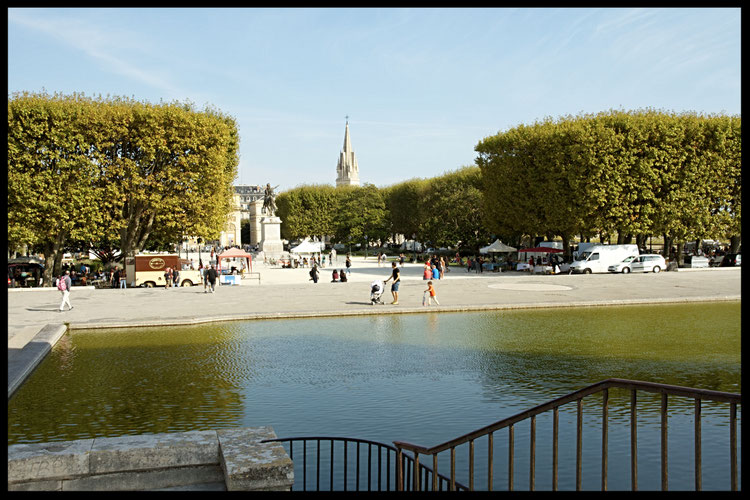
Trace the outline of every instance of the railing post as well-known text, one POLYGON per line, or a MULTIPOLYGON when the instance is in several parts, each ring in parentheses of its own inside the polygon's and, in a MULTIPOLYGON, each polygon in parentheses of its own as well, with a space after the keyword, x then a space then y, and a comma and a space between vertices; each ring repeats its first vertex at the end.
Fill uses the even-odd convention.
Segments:
POLYGON ((557 492, 558 484, 558 444, 559 422, 559 411, 557 405, 553 410, 553 439, 552 462, 552 490, 557 492))
POLYGON ((470 491, 474 491, 474 440, 470 440, 469 443, 469 487, 470 491))
POLYGON ((450 478, 450 491, 455 491, 455 447, 451 447, 450 450, 451 467, 450 478))
POLYGON ((396 466, 396 487, 397 491, 404 491, 403 474, 403 451, 401 447, 397 445, 396 466))
POLYGON ((631 392, 631 491, 638 491, 637 468, 637 420, 636 401, 637 403, 636 389, 632 389, 631 392))
POLYGON ((667 412, 668 398, 667 393, 662 391, 661 400, 661 487, 662 491, 668 491, 668 431, 667 424, 668 426, 667 412))
POLYGON ((702 461, 701 438, 701 400, 697 397, 695 400, 695 472, 695 487, 696 491, 701 491, 702 487, 702 474, 701 469, 702 461))
POLYGON ((738 487, 737 472, 737 434, 736 403, 731 403, 730 408, 730 457, 731 491, 737 491, 738 487))
POLYGON ((415 450, 414 452, 413 479, 414 483, 413 484, 413 491, 420 491, 420 482, 419 459, 419 454, 415 450))
POLYGON ((513 426, 512 424, 508 426, 509 432, 509 453, 508 476, 508 487, 509 491, 513 491, 513 465, 514 443, 514 435, 513 426))
POLYGON ((534 491, 535 487, 535 448, 536 426, 536 416, 532 415, 530 418, 530 472, 529 470, 530 475, 529 479, 530 483, 530 491, 534 491))
POLYGON ((438 488, 438 458, 437 453, 433 453, 433 469, 432 486, 432 490, 437 492, 438 488))
POLYGON ((493 449, 494 447, 493 442, 494 440, 492 431, 488 435, 488 491, 492 491, 493 483, 493 449))
POLYGON ((582 483, 582 412, 582 398, 577 398, 577 437, 576 460, 576 491, 580 491, 582 483))
POLYGON ((608 455, 607 457, 608 449, 608 389, 604 389, 603 392, 602 439, 602 473, 601 471, 602 480, 601 487, 602 491, 607 491, 607 475, 608 455))

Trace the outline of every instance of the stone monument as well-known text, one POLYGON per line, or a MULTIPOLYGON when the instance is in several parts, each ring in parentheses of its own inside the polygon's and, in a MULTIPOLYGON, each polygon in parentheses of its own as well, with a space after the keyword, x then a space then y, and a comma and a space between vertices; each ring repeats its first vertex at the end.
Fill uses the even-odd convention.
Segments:
POLYGON ((272 188, 269 183, 265 189, 263 205, 261 212, 264 216, 260 219, 261 229, 261 237, 259 247, 260 252, 262 252, 264 258, 278 258, 283 251, 283 244, 281 240, 280 231, 281 219, 275 215, 276 208, 274 191, 278 186, 272 188))

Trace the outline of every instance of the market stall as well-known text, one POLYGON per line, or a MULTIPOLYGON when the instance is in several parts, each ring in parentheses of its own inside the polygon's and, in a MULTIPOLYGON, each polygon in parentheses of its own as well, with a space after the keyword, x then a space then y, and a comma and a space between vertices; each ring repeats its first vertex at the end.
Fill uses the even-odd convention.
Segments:
POLYGON ((218 265, 217 271, 220 276, 220 284, 226 284, 239 285, 242 274, 246 267, 252 273, 252 255, 239 248, 232 248, 218 255, 217 261, 218 265), (238 271, 237 266, 230 265, 239 259, 241 267, 238 271), (222 270, 222 260, 226 260, 226 267, 222 270), (247 265, 245 266, 245 261, 247 265))

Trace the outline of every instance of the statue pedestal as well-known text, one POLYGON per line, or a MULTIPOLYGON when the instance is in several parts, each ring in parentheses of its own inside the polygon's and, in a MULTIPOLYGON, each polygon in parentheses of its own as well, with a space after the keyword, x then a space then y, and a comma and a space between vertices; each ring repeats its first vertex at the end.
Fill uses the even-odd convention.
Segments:
POLYGON ((274 216, 267 216, 262 218, 260 222, 261 226, 261 240, 259 246, 259 250, 262 251, 265 257, 278 258, 283 251, 283 244, 280 237, 280 230, 281 218, 274 216))

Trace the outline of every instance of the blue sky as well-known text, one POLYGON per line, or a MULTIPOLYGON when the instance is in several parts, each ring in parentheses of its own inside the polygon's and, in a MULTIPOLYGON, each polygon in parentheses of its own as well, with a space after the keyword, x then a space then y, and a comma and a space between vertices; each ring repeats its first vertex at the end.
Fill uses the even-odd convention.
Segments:
POLYGON ((239 183, 280 185, 279 192, 302 184, 335 184, 337 158, 343 146, 345 118, 348 114, 352 144, 359 163, 361 181, 385 186, 416 177, 428 178, 474 163, 476 144, 485 137, 544 118, 621 109, 654 108, 679 112, 740 114, 740 9, 622 9, 618 8, 440 9, 183 9, 19 9, 8 9, 8 90, 118 95, 151 102, 192 100, 199 109, 209 104, 236 118, 241 138, 239 183))

